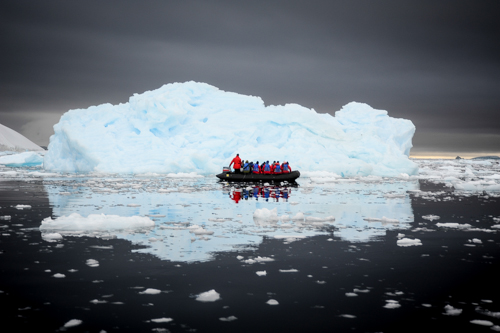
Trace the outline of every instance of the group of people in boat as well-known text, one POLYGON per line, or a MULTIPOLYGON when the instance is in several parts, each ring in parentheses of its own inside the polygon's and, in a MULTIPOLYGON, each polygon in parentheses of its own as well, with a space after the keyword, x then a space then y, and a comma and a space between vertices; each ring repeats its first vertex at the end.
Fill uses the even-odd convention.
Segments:
POLYGON ((234 157, 229 166, 230 168, 233 164, 235 174, 236 173, 241 173, 268 174, 272 175, 288 173, 292 171, 290 166, 287 160, 280 164, 279 161, 274 161, 271 165, 268 160, 259 165, 259 162, 254 163, 247 160, 243 162, 237 153, 235 158, 234 157))

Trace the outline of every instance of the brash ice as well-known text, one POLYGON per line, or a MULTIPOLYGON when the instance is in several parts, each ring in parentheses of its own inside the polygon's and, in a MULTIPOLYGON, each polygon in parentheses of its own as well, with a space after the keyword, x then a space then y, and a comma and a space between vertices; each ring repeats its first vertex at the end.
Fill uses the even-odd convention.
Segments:
POLYGON ((159 173, 194 172, 201 174, 212 174, 220 172, 222 166, 228 164, 237 152, 244 160, 287 160, 296 171, 330 171, 342 176, 368 175, 387 176, 410 175, 418 173, 417 165, 408 159, 415 127, 411 121, 389 117, 386 111, 374 109, 367 104, 351 102, 335 113, 335 117, 295 104, 265 106, 262 98, 223 91, 206 83, 186 82, 167 84, 158 89, 131 96, 129 102, 116 105, 106 104, 67 111, 54 127, 55 134, 50 139, 49 149, 44 158, 44 169, 65 172, 142 173, 152 172, 159 173))

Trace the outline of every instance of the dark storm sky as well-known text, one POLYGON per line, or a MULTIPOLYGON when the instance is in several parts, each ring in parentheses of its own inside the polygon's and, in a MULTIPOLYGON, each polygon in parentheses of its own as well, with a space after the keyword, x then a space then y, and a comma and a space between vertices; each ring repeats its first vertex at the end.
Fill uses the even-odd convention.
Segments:
POLYGON ((155 89, 167 83, 193 80, 208 83, 223 90, 262 97, 266 104, 297 103, 320 112, 334 113, 350 101, 365 102, 375 108, 387 110, 390 116, 411 119, 417 128, 412 153, 443 152, 500 153, 500 1, 255 1, 1 1, 0 6, 0 123, 20 132, 39 144, 46 145, 54 125, 64 111, 109 102, 114 104, 127 101, 132 94, 155 89))

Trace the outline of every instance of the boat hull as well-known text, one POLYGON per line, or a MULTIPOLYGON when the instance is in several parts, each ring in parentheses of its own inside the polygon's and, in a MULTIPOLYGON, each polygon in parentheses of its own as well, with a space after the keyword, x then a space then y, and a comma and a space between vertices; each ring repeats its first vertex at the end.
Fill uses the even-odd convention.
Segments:
POLYGON ((255 174, 251 173, 247 174, 240 173, 226 172, 221 173, 216 175, 219 179, 227 181, 240 182, 280 182, 285 181, 292 182, 296 180, 296 179, 300 177, 300 171, 291 171, 293 172, 282 174, 255 174))

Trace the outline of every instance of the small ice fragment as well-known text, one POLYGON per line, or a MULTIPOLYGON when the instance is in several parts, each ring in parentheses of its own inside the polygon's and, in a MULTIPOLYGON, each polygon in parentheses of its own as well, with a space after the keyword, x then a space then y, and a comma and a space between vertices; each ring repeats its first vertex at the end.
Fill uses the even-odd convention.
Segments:
POLYGON ((173 319, 171 318, 162 317, 162 318, 151 319, 152 322, 159 323, 165 323, 173 321, 173 319))
POLYGON ((82 322, 82 320, 77 319, 73 319, 64 324, 65 329, 66 328, 73 327, 80 325, 82 322))
POLYGON ((237 317, 233 316, 230 316, 226 317, 222 317, 218 319, 222 321, 228 322, 232 321, 237 320, 237 317))
POLYGON ((220 294, 218 293, 213 289, 212 290, 199 294, 197 298, 196 299, 197 301, 206 302, 212 302, 216 301, 220 299, 220 294))
POLYGON ((63 239, 63 237, 61 234, 57 233, 42 233, 42 235, 41 235, 43 240, 49 242, 55 242, 63 239))
POLYGON ((450 305, 446 305, 444 308, 446 312, 444 313, 445 315, 456 316, 461 314, 463 310, 461 309, 454 308, 454 307, 450 305))
POLYGON ((479 325, 484 326, 493 326, 493 323, 491 321, 485 320, 471 320, 470 323, 479 325))
POLYGON ((90 267, 97 267, 99 266, 99 262, 97 260, 93 259, 88 259, 86 262, 86 264, 90 267))
POLYGON ((290 269, 286 270, 280 269, 279 271, 283 273, 287 273, 298 272, 298 270, 296 269, 290 269))
POLYGON ((338 316, 342 317, 352 319, 356 318, 356 316, 348 314, 342 314, 338 316))
POLYGON ((275 299, 271 299, 266 302, 268 305, 277 305, 279 304, 278 301, 275 300, 275 299))
POLYGON ((441 218, 439 216, 430 214, 430 215, 421 216, 423 217, 421 218, 431 221, 436 220, 441 218))
POLYGON ((53 275, 53 277, 58 278, 65 278, 65 275, 60 273, 57 273, 53 275))
POLYGON ((354 297, 359 296, 355 293, 351 292, 348 292, 344 294, 348 297, 354 297))
POLYGON ((384 305, 384 308, 391 309, 399 308, 401 306, 398 301, 394 300, 386 300, 386 305, 384 305))
POLYGON ((414 239, 404 238, 397 241, 397 245, 401 247, 416 246, 422 245, 421 241, 418 239, 414 239))
POLYGON ((265 271, 258 271, 255 273, 259 276, 266 276, 267 274, 267 272, 265 271))
POLYGON ((141 292, 138 293, 141 294, 145 294, 154 295, 162 293, 160 292, 162 291, 157 289, 151 288, 147 288, 147 289, 141 292))
POLYGON ((19 210, 27 209, 31 209, 31 205, 25 205, 19 204, 14 207, 19 210))

